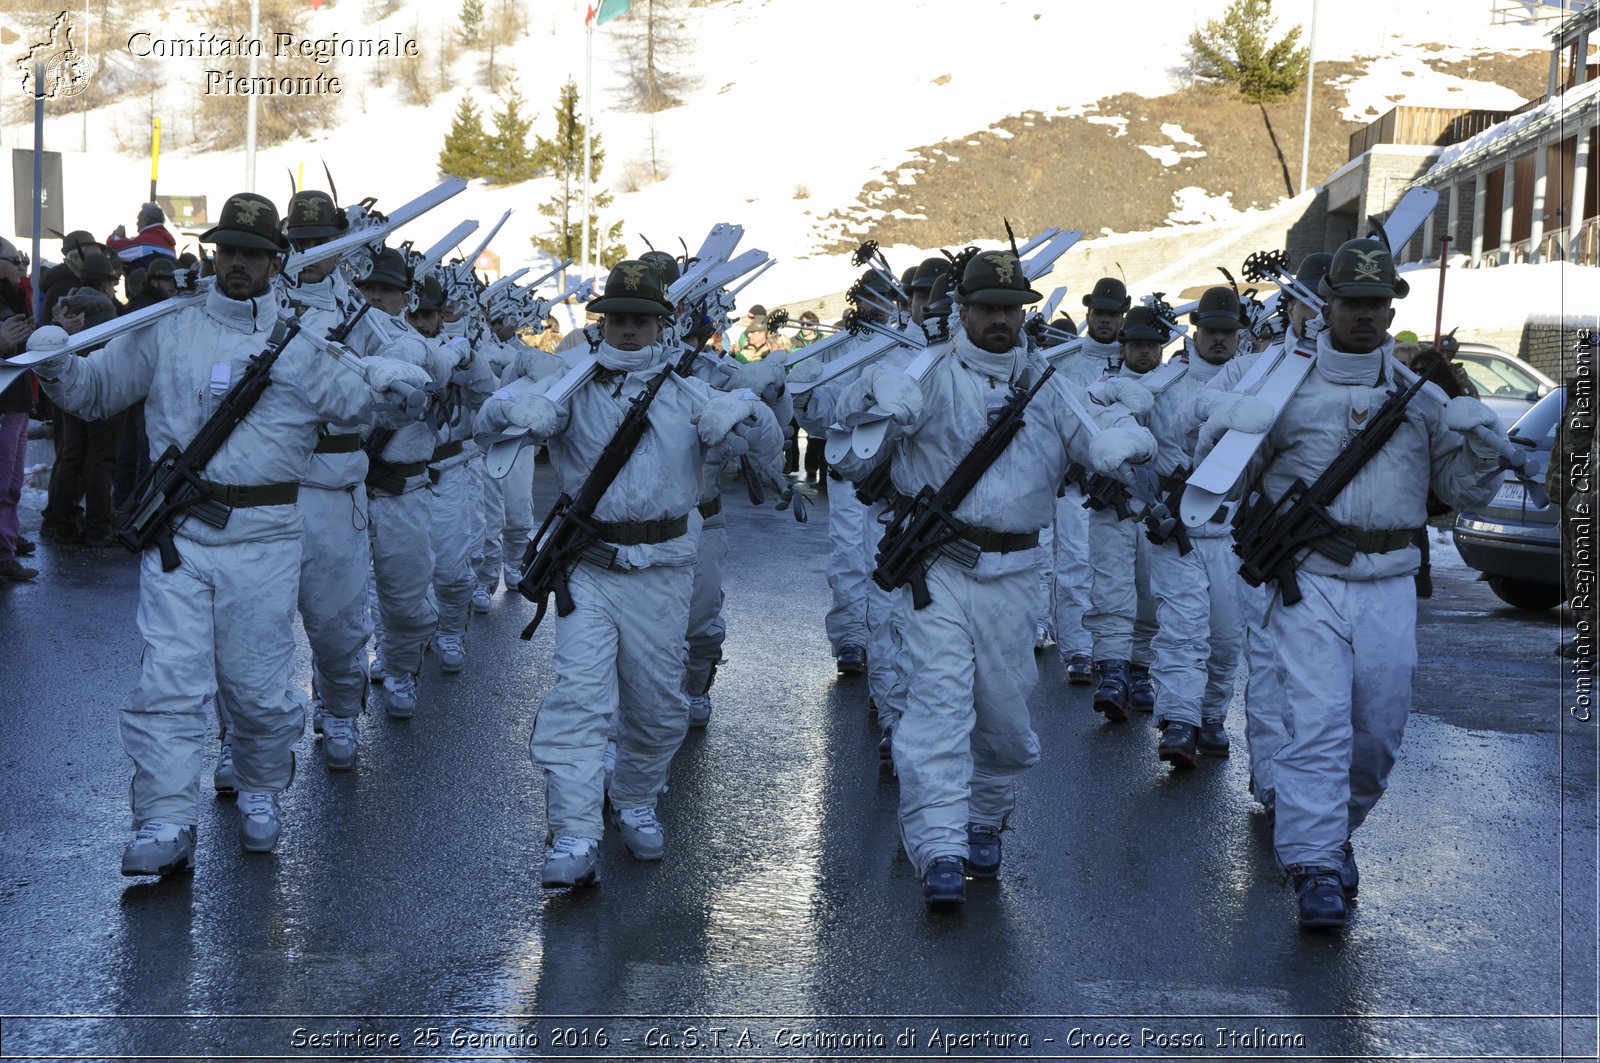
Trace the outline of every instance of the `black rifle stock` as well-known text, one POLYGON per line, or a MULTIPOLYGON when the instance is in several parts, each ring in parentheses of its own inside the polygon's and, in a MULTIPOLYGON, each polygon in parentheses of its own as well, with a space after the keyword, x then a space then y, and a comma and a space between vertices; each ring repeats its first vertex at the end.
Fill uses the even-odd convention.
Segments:
POLYGON ((618 551, 600 540, 592 522, 595 508, 633 454, 648 426, 648 409, 670 375, 686 375, 709 338, 709 332, 676 363, 664 366, 631 402, 612 438, 608 441, 575 499, 563 493, 526 549, 517 590, 537 606, 535 616, 520 635, 525 641, 531 638, 547 612, 549 595, 555 596, 558 617, 570 614, 575 607, 567 581, 572 569, 583 559, 605 568, 613 566, 618 551))
POLYGON ((1372 457, 1385 445, 1404 420, 1406 407, 1425 381, 1419 380, 1408 388, 1396 387, 1365 428, 1349 442, 1309 487, 1297 478, 1279 499, 1269 504, 1262 495, 1248 510, 1241 509, 1235 520, 1235 551, 1242 559, 1240 575, 1253 587, 1270 580, 1276 581, 1285 606, 1297 604, 1302 597, 1295 574, 1305 549, 1315 550, 1339 564, 1349 564, 1356 552, 1354 544, 1335 535, 1340 527, 1327 509, 1372 457))
POLYGON ((1029 390, 1015 389, 1006 403, 997 411, 985 431, 937 492, 926 484, 906 509, 899 513, 886 530, 877 556, 878 564, 872 575, 875 583, 888 592, 907 585, 911 586, 914 609, 924 609, 931 601, 926 580, 927 569, 941 554, 970 569, 977 563, 981 552, 977 546, 961 538, 968 526, 953 515, 961 502, 1025 424, 1021 413, 1056 370, 1049 365, 1029 390))
POLYGON ((218 529, 225 527, 232 513, 229 506, 210 497, 201 473, 240 422, 249 414, 269 384, 272 366, 301 328, 297 320, 278 321, 263 352, 250 358, 240 378, 222 398, 218 407, 181 453, 174 443, 158 458, 136 492, 137 501, 127 525, 118 533, 118 540, 135 555, 153 546, 158 550, 163 571, 173 571, 182 563, 174 542, 175 527, 187 513, 218 529))

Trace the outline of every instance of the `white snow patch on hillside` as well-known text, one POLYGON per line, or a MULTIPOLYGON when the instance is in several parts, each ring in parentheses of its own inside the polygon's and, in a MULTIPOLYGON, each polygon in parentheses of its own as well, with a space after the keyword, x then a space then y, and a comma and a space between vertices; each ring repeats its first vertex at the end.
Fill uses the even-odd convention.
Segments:
POLYGON ((1127 132, 1128 119, 1124 116, 1110 115, 1105 116, 1097 115, 1086 116, 1086 121, 1093 124, 1109 125, 1115 128, 1117 137, 1126 136, 1127 132))
POLYGON ((1169 224, 1180 225, 1192 225, 1237 219, 1244 215, 1231 204, 1232 192, 1225 192, 1220 195, 1212 195, 1199 186, 1190 186, 1179 190, 1173 197, 1176 209, 1167 215, 1169 224))
POLYGON ((1188 133, 1179 125, 1175 123, 1165 123, 1160 128, 1162 133, 1175 143, 1188 145, 1194 147, 1200 147, 1200 142, 1192 135, 1188 133))

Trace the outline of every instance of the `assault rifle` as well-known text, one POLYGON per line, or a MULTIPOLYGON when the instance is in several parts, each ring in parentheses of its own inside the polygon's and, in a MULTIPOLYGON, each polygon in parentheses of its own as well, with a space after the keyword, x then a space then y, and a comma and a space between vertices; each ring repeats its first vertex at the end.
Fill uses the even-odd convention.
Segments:
POLYGON ((547 612, 549 596, 553 593, 558 617, 569 615, 575 608, 567 578, 578 563, 586 560, 604 569, 616 564, 617 548, 601 540, 593 523, 595 509, 633 454, 648 427, 648 409, 670 376, 686 374, 709 338, 709 332, 678 362, 665 365, 631 403, 615 433, 602 450, 576 498, 562 493, 525 551, 517 587, 521 594, 538 607, 533 618, 520 635, 529 641, 547 612))
POLYGON ((181 453, 174 443, 157 459, 136 493, 138 501, 126 526, 117 535, 119 542, 136 555, 153 545, 158 549, 163 571, 174 571, 182 563, 174 542, 175 527, 187 513, 218 529, 227 526, 233 508, 213 497, 201 473, 240 422, 250 413, 270 383, 270 369, 301 328, 293 318, 280 318, 272 330, 266 349, 249 360, 238 382, 222 397, 219 406, 181 453))
POLYGON ((938 491, 926 484, 906 509, 897 515, 886 531, 877 556, 879 562, 872 575, 875 583, 888 592, 909 584, 915 609, 925 608, 931 601, 926 580, 927 568, 942 554, 966 568, 973 568, 980 558, 980 547, 962 537, 969 527, 952 515, 986 470, 994 463, 1024 425, 1022 411, 1055 372, 1054 366, 1045 369, 1029 390, 1014 388, 1009 399, 995 414, 988 427, 938 491))
POLYGON ((1397 385, 1363 431, 1353 438, 1309 487, 1297 479, 1276 502, 1268 502, 1263 493, 1249 509, 1241 509, 1235 520, 1236 553, 1243 559, 1239 574, 1253 587, 1270 580, 1276 581, 1285 606, 1296 605, 1302 598, 1295 575, 1307 547, 1340 564, 1349 564, 1356 552, 1355 544, 1336 534, 1340 527, 1327 508, 1403 423, 1407 405, 1423 386, 1420 379, 1405 387, 1397 385))

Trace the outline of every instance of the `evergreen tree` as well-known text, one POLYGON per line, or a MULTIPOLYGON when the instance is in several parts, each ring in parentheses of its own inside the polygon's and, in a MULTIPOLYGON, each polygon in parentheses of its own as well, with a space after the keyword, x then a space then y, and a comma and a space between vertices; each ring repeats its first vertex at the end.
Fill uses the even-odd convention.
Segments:
MULTIPOLYGON (((552 223, 551 234, 530 238, 534 248, 558 260, 579 260, 582 250, 582 229, 581 225, 583 188, 584 132, 576 83, 570 80, 561 88, 556 112, 557 130, 554 138, 537 137, 535 152, 559 182, 556 194, 539 206, 540 213, 552 223)), ((591 188, 589 221, 597 260, 602 263, 613 263, 625 257, 626 249, 622 239, 624 224, 620 219, 602 233, 598 231, 598 212, 612 204, 612 195, 598 187, 604 152, 597 134, 591 140, 591 188)))
POLYGON ((1297 47, 1300 33, 1298 25, 1279 41, 1270 39, 1275 25, 1271 13, 1271 0, 1232 0, 1221 21, 1210 21, 1190 38, 1193 71, 1201 78, 1234 86, 1247 101, 1261 103, 1281 98, 1294 92, 1308 75, 1309 48, 1297 47))
POLYGON ((464 96, 453 119, 451 128, 445 137, 444 146, 438 157, 437 167, 441 175, 459 177, 467 180, 487 176, 490 159, 490 142, 482 124, 481 115, 470 96, 464 96))
POLYGON ((459 16, 460 26, 458 33, 463 45, 474 46, 479 43, 484 14, 483 0, 463 0, 459 16))
POLYGON ((488 138, 488 158, 484 175, 491 184, 502 185, 517 184, 531 179, 546 170, 546 164, 537 145, 531 150, 528 145, 528 137, 533 125, 532 114, 524 114, 525 101, 516 87, 512 85, 503 107, 492 115, 494 130, 488 138))

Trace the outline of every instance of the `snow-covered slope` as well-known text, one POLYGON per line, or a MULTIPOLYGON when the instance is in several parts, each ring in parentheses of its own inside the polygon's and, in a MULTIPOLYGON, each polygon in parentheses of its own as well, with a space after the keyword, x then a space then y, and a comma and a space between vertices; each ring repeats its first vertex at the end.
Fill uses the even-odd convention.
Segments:
MULTIPOLYGON (((844 288, 852 272, 843 256, 813 254, 830 236, 814 220, 856 199, 863 185, 918 146, 981 129, 1017 112, 1075 113, 1094 100, 1113 93, 1164 94, 1184 82, 1185 39, 1197 26, 1220 15, 1225 0, 1149 0, 1137 9, 1042 0, 910 0, 868 5, 856 0, 716 0, 687 9, 699 84, 683 106, 648 117, 621 109, 612 24, 594 33, 594 125, 608 151, 602 180, 617 196, 609 218, 624 218, 631 252, 643 251, 637 233, 661 247, 696 241, 710 224, 725 219, 745 224, 747 241, 782 260, 745 293, 745 301, 774 305, 844 288), (666 178, 629 192, 622 181, 652 150, 666 178)), ((342 124, 332 132, 258 153, 257 188, 281 201, 288 193, 285 171, 303 168, 309 182, 320 186, 323 161, 331 168, 345 201, 369 194, 391 208, 435 182, 434 161, 462 92, 442 92, 428 108, 402 105, 394 76, 381 89, 371 86, 377 58, 340 61, 347 89, 340 99, 342 124)), ((1502 51, 1546 48, 1545 29, 1489 24, 1488 5, 1457 0, 1410 0, 1338 18, 1323 4, 1315 42, 1318 59, 1385 56, 1365 83, 1349 86, 1352 109, 1387 108, 1396 95, 1426 103, 1469 98, 1472 106, 1511 107, 1508 93, 1433 72, 1417 58, 1466 58, 1487 48, 1502 51)), ((81 151, 82 119, 66 108, 47 122, 46 148, 64 152, 68 225, 103 233, 127 223, 148 190, 148 160, 81 151)), ((546 133, 559 86, 570 77, 584 84, 583 4, 526 4, 528 33, 500 52, 546 133)), ((498 190, 476 184, 446 209, 416 223, 404 234, 426 244, 464 216, 490 222, 509 206, 516 211, 496 242, 505 270, 532 263, 528 236, 547 228, 536 206, 551 193, 548 180, 498 190)), ((308 32, 320 37, 417 36, 424 62, 434 64, 439 36, 457 24, 457 4, 408 1, 388 18, 376 19, 371 0, 343 0, 312 14, 308 32)), ((162 153, 161 191, 208 194, 213 204, 244 185, 243 153, 185 150, 162 153)), ((173 123, 204 84, 200 61, 144 59, 167 82, 156 106, 173 123)), ((147 100, 133 100, 89 115, 87 139, 91 146, 112 144, 113 123, 137 129, 148 110, 147 100)), ((179 0, 152 32, 179 38, 208 28, 195 20, 196 8, 179 0)), ((488 112, 496 103, 476 82, 477 56, 457 60, 451 75, 488 112)), ((1274 7, 1281 28, 1310 21, 1312 0, 1280 0, 1274 7)), ((5 131, 5 147, 30 147, 32 131, 15 125, 5 131)), ((0 196, 0 231, 12 232, 11 195, 0 196)), ((908 248, 890 260, 910 264, 917 255, 908 248)))

